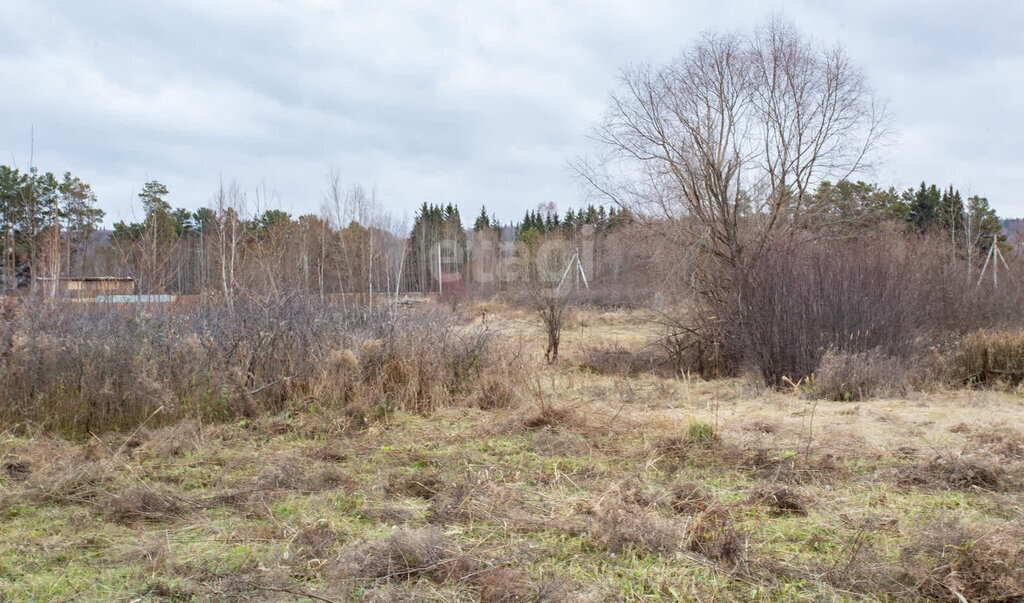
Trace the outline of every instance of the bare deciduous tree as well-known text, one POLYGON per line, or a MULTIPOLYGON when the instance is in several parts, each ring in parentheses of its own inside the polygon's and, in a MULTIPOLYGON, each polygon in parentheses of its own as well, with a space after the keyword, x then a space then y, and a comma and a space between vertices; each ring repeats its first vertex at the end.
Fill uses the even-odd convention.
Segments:
POLYGON ((646 215, 676 218, 715 266, 733 268, 750 252, 758 252, 772 236, 792 231, 806 223, 810 211, 808 200, 816 184, 825 179, 841 179, 863 168, 884 133, 884 111, 860 70, 852 65, 842 47, 822 48, 782 20, 772 18, 750 35, 707 33, 668 65, 632 67, 624 70, 605 119, 595 130, 603 151, 598 161, 578 161, 575 168, 603 196, 646 215))

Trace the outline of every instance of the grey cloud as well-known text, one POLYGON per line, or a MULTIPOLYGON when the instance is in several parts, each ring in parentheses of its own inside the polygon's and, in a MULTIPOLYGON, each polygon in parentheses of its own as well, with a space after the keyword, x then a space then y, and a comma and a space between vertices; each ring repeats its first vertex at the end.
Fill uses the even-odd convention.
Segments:
MULTIPOLYGON (((0 79, 7 91, 0 93, 0 152, 26 160, 28 130, 36 128, 37 163, 49 170, 69 169, 91 179, 111 216, 130 217, 133 195, 147 177, 161 178, 170 186, 174 203, 195 206, 209 200, 220 178, 236 179, 249 190, 265 184, 284 208, 295 213, 317 211, 329 168, 338 168, 345 179, 375 187, 385 205, 400 214, 426 201, 453 201, 472 214, 481 203, 508 220, 544 200, 564 206, 584 201, 565 161, 590 149, 589 127, 601 114, 619 67, 627 62, 667 60, 704 29, 748 29, 766 16, 764 5, 752 0, 724 6, 709 1, 680 3, 671 0, 523 2, 361 1, 184 0, 160 2, 0 0, 0 79)), ((877 177, 903 186, 927 179, 987 194, 1002 214, 1024 214, 1024 158, 1015 117, 1024 98, 1023 3, 791 2, 776 8, 823 42, 841 41, 886 98, 900 130, 877 177)))

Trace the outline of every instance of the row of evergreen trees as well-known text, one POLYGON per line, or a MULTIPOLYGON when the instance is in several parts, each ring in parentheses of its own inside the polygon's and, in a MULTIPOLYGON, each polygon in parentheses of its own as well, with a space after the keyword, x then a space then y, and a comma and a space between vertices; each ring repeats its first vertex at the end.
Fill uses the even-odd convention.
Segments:
POLYGON ((436 286, 433 281, 437 274, 437 266, 439 262, 445 272, 458 272, 465 263, 466 235, 458 208, 450 203, 446 205, 424 203, 417 212, 409 237, 408 252, 408 286, 411 290, 424 291, 431 290, 436 286))
MULTIPOLYGON (((0 166, 0 219, 3 229, 3 283, 6 288, 27 284, 31 276, 66 275, 76 270, 104 216, 89 185, 67 172, 60 179, 52 173, 0 166)), ((813 198, 821 216, 836 228, 850 230, 877 226, 884 222, 902 224, 910 232, 945 232, 969 259, 972 249, 986 250, 993 240, 1002 240, 1000 220, 986 198, 976 195, 966 198, 952 186, 943 189, 928 183, 899 192, 872 184, 844 180, 834 184, 827 182, 820 184, 813 198)), ((418 209, 409 237, 405 272, 407 289, 431 290, 439 258, 445 272, 459 272, 466 261, 466 232, 457 206, 425 203, 418 209)), ((115 244, 145 241, 154 247, 149 261, 156 265, 159 243, 196 238, 218 225, 218 216, 211 207, 191 211, 170 206, 167 187, 156 180, 145 183, 139 197, 145 214, 142 222, 117 222, 110 237, 115 244)), ((634 218, 627 210, 590 205, 559 214, 551 203, 526 213, 521 221, 503 225, 483 207, 471 230, 499 242, 507 236, 530 241, 551 233, 573 238, 586 225, 600 233, 631 222, 634 218)), ((294 222, 289 214, 280 210, 268 210, 240 224, 246 238, 258 239, 263 232, 282 231, 294 222)))
POLYGON ((987 198, 974 194, 965 200, 959 191, 952 186, 942 189, 936 185, 923 182, 916 188, 909 188, 901 193, 894 188, 883 189, 874 184, 844 180, 834 184, 825 181, 816 190, 813 201, 820 211, 810 215, 820 215, 836 228, 853 232, 864 227, 875 227, 884 222, 901 225, 909 231, 921 234, 942 232, 950 236, 955 246, 970 246, 988 250, 994 237, 1000 241, 1005 241, 1005 236, 1000 234, 1002 223, 987 198))
POLYGON ((104 216, 90 185, 66 171, 60 179, 53 172, 42 172, 33 167, 26 171, 0 164, 0 222, 2 222, 4 251, 2 255, 2 285, 5 290, 36 281, 32 276, 57 276, 67 273, 83 261, 93 237, 104 216))
POLYGON ((603 206, 595 206, 591 204, 577 210, 572 208, 566 210, 563 218, 557 212, 536 210, 527 212, 523 219, 516 227, 520 237, 525 233, 530 231, 544 233, 560 231, 567 235, 572 235, 584 226, 589 225, 600 231, 607 230, 632 222, 632 216, 627 209, 617 209, 613 207, 607 209, 603 206))

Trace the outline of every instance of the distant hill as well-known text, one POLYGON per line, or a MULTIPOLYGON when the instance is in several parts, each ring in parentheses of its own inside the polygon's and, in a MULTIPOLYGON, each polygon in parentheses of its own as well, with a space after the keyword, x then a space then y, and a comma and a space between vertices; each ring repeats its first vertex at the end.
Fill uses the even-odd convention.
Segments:
POLYGON ((1020 243, 1024 243, 1024 218, 1014 218, 1010 219, 1005 219, 1001 221, 1003 232, 1007 237, 1007 242, 1015 245, 1020 243))

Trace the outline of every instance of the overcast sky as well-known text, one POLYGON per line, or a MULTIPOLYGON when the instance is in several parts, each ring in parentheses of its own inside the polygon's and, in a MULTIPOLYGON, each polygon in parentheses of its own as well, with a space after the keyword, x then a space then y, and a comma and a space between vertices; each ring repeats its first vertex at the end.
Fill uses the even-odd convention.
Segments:
POLYGON ((585 193, 565 162, 592 149, 587 133, 603 113, 619 69, 630 62, 666 62, 704 29, 750 29, 772 12, 780 12, 822 43, 842 42, 888 104, 897 131, 873 180, 903 188, 924 180, 987 196, 1001 215, 1024 217, 1024 0, 945 2, 688 2, 665 0, 598 1, 270 0, 88 1, 0 0, 0 163, 28 167, 33 129, 36 165, 45 171, 71 171, 93 185, 109 223, 140 216, 135 197, 145 180, 158 179, 169 187, 172 205, 193 208, 208 203, 220 180, 236 180, 246 191, 269 191, 269 206, 297 214, 317 211, 332 167, 347 181, 375 188, 381 204, 398 215, 412 215, 421 202, 456 202, 469 220, 484 204, 502 220, 518 219, 525 210, 552 200, 561 209, 585 202, 585 193))

